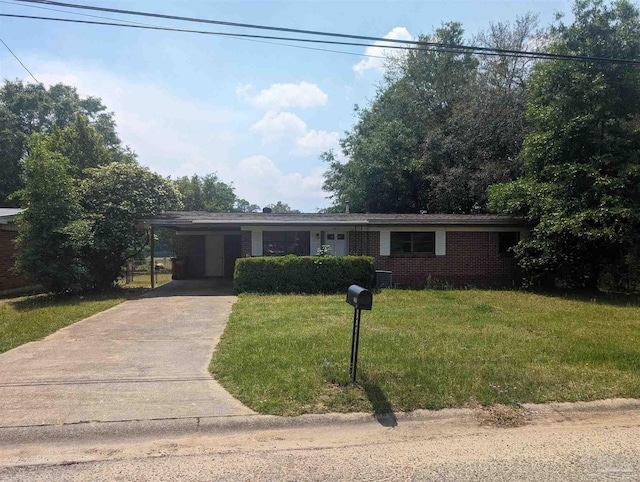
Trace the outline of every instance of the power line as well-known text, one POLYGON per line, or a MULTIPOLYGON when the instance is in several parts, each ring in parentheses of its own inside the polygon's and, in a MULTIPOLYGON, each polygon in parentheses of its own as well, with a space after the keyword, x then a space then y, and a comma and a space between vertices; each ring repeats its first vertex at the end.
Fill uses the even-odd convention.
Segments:
MULTIPOLYGON (((257 39, 281 40, 301 42, 340 45, 363 46, 370 46, 366 44, 327 41, 310 39, 299 39, 286 37, 254 35, 250 34, 240 34, 225 32, 217 32, 194 30, 155 26, 150 25, 92 21, 62 18, 34 16, 10 14, 0 14, 0 17, 53 21, 80 24, 128 28, 143 29, 184 33, 191 33, 218 36, 229 38, 290 47, 311 50, 320 51, 365 57, 384 59, 386 57, 368 54, 310 47, 272 42, 261 41, 257 39)), ((388 48, 400 48, 406 50, 407 47, 392 46, 388 48)))
MULTIPOLYGON (((291 42, 368 47, 387 49, 435 52, 454 54, 472 54, 486 56, 492 56, 516 58, 545 59, 545 56, 523 51, 519 54, 504 53, 484 51, 472 52, 454 47, 449 48, 435 47, 430 48, 411 46, 389 45, 378 45, 365 43, 286 37, 212 31, 208 31, 156 26, 134 23, 103 22, 63 18, 10 14, 0 14, 1 17, 63 22, 68 23, 152 30, 210 35, 281 46, 364 57, 384 59, 386 57, 369 54, 327 49, 265 41, 266 40, 279 40, 291 42)), ((619 63, 617 59, 604 59, 596 60, 586 57, 580 57, 568 56, 567 60, 583 62, 589 60, 594 62, 619 63)), ((640 65, 640 61, 625 61, 625 63, 640 65)))
MULTIPOLYGON (((87 14, 65 10, 44 7, 31 4, 23 5, 15 1, 11 2, 10 1, 0 0, 0 3, 29 8, 33 8, 86 17, 115 21, 123 21, 132 26, 136 25, 186 33, 206 33, 215 35, 215 32, 201 32, 193 30, 165 28, 161 26, 103 16, 87 14)), ((277 42, 262 41, 249 38, 242 38, 235 35, 234 39, 258 43, 301 49, 364 57, 383 59, 386 57, 368 54, 328 49, 308 47, 277 42)), ((4 14, 0 14, 0 16, 7 16, 17 18, 24 18, 45 20, 66 21, 72 21, 71 19, 67 19, 48 17, 23 16, 4 14)), ((95 24, 109 26, 107 25, 126 27, 127 25, 112 23, 101 23, 95 22, 95 24)), ((287 39, 284 37, 272 37, 275 39, 287 39)), ((220 33, 220 35, 230 35, 226 33, 220 33)))
POLYGON ((13 56, 20 64, 29 74, 37 84, 41 84, 42 83, 38 81, 33 74, 18 57, 4 41, 0 38, 0 41, 13 56))
POLYGON ((503 49, 483 47, 479 47, 431 42, 394 39, 321 31, 299 29, 253 24, 215 20, 192 17, 187 17, 154 13, 84 5, 46 0, 16 0, 25 3, 34 3, 89 10, 167 19, 221 25, 232 27, 250 28, 318 36, 326 36, 390 43, 428 47, 436 47, 450 49, 467 50, 473 53, 490 52, 494 54, 507 54, 533 58, 548 59, 571 60, 639 65, 640 61, 634 60, 573 55, 503 49))
MULTIPOLYGON (((457 49, 433 48, 425 48, 393 45, 385 46, 363 43, 298 38, 290 37, 270 36, 251 34, 245 34, 225 32, 207 31, 166 27, 146 25, 142 24, 136 25, 111 22, 102 22, 62 18, 9 14, 0 14, 1 17, 55 21, 61 22, 105 26, 111 26, 127 28, 145 29, 163 31, 200 34, 234 38, 241 39, 259 39, 293 41, 295 42, 364 47, 373 47, 383 49, 389 49, 453 53, 459 54, 464 53, 457 49)), ((365 54, 324 49, 318 49, 312 48, 312 50, 316 50, 375 58, 384 58, 386 57, 365 54)), ((492 53, 486 52, 479 55, 489 55, 513 57, 517 55, 492 53)), ((305 48, 300 46, 283 44, 278 44, 292 47, 305 48)), ((518 55, 519 58, 524 55, 518 55)))

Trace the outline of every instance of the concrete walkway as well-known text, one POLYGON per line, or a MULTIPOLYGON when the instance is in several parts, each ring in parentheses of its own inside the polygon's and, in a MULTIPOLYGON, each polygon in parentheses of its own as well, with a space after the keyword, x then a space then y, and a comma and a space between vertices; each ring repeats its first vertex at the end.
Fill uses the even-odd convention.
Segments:
POLYGON ((224 329, 235 298, 228 285, 211 280, 196 281, 174 281, 138 299, 129 301, 63 329, 37 342, 32 342, 0 355, 0 427, 10 427, 104 421, 148 420, 205 417, 224 417, 254 413, 232 397, 210 376, 207 369, 213 349, 224 329))

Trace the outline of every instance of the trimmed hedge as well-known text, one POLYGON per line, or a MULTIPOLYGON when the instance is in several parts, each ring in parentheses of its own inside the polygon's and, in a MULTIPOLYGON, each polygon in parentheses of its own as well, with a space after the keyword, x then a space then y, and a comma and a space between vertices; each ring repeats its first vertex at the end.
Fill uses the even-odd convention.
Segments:
POLYGON ((334 293, 345 292, 349 285, 357 284, 367 288, 373 288, 375 275, 374 262, 373 257, 361 256, 330 256, 326 257, 289 255, 281 257, 268 257, 240 258, 236 261, 234 273, 234 288, 239 292, 280 293, 334 293))

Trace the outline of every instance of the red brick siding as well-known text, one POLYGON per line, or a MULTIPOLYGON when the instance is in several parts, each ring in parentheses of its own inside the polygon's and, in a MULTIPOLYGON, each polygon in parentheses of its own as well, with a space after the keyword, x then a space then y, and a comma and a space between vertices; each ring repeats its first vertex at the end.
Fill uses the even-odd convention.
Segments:
POLYGON ((202 235, 186 235, 182 236, 176 236, 176 251, 177 257, 183 259, 185 268, 184 269, 185 277, 189 279, 198 278, 203 278, 205 275, 205 237, 202 235))
POLYGON ((12 271, 14 263, 14 259, 16 251, 14 243, 18 232, 5 230, 0 230, 0 291, 8 290, 23 287, 29 285, 29 281, 26 277, 14 275, 12 271))
POLYGON ((456 285, 491 286, 510 286, 519 285, 520 276, 516 262, 512 255, 498 253, 498 232, 450 231, 446 233, 446 256, 424 255, 402 255, 380 256, 379 252, 380 232, 350 232, 350 253, 374 256, 376 269, 392 271, 393 283, 421 286, 429 281, 450 283, 456 285))
POLYGON ((241 231, 241 257, 247 257, 251 256, 252 250, 252 236, 251 231, 241 231))

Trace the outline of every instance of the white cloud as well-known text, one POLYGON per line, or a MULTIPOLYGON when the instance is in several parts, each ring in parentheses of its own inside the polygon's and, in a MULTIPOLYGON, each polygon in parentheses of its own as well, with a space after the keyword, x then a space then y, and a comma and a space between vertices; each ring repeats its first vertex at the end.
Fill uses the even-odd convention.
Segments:
POLYGON ((300 155, 306 156, 313 155, 318 155, 323 152, 333 149, 336 153, 340 152, 339 145, 339 138, 340 136, 338 132, 329 132, 322 130, 311 129, 302 136, 298 137, 296 141, 296 148, 295 152, 300 155))
POLYGON ((41 67, 34 73, 41 82, 51 85, 60 82, 75 86, 81 96, 99 96, 109 110, 114 112, 118 132, 123 142, 131 147, 139 156, 140 163, 163 175, 179 176, 220 171, 225 162, 230 162, 232 150, 240 136, 228 127, 233 116, 231 112, 219 106, 180 97, 152 83, 132 81, 101 70, 90 69, 59 62, 37 62, 41 67))
MULTIPOLYGON (((353 66, 353 71, 360 73, 371 69, 384 70, 385 58, 401 55, 401 50, 385 48, 385 46, 393 45, 397 44, 381 41, 376 41, 373 46, 367 47, 365 51, 366 55, 375 56, 365 58, 353 66)), ((396 27, 384 36, 385 39, 404 40, 413 40, 413 38, 405 27, 396 27)))
POLYGON ((270 111, 265 114, 263 118, 252 126, 251 130, 258 133, 262 136, 262 141, 264 145, 284 138, 303 135, 306 131, 307 127, 305 122, 293 113, 285 112, 278 112, 270 111))
POLYGON ((248 200, 262 206, 281 200, 294 208, 310 211, 318 207, 327 206, 326 193, 322 191, 323 179, 323 168, 319 167, 314 168, 310 174, 306 175, 298 173, 284 173, 269 157, 262 155, 255 155, 240 160, 236 169, 235 185, 238 191, 248 200))
POLYGON ((252 85, 239 85, 236 89, 236 93, 241 100, 256 107, 273 110, 291 108, 301 108, 303 109, 325 105, 328 100, 328 95, 321 90, 316 84, 305 82, 301 82, 297 84, 291 83, 279 83, 273 84, 266 89, 262 90, 255 95, 252 95, 252 85))
MULTIPOLYGON (((82 97, 90 95, 100 97, 109 110, 114 112, 119 136, 139 155, 140 163, 163 175, 179 176, 217 172, 221 180, 233 183, 237 195, 261 206, 281 200, 298 209, 309 211, 329 204, 322 189, 324 165, 295 168, 287 173, 267 156, 252 156, 238 160, 234 152, 240 142, 246 142, 246 132, 237 121, 236 110, 209 103, 205 100, 188 98, 173 93, 152 82, 134 81, 103 70, 66 63, 31 59, 28 65, 40 65, 33 74, 45 84, 63 83, 75 86, 82 97)), ((266 114, 258 129, 271 136, 281 135, 280 128, 289 130, 289 140, 295 147, 298 138, 313 138, 304 121, 293 114, 284 112, 266 114)), ((321 147, 321 141, 308 140, 302 143, 306 148, 315 145, 321 147)), ((7 72, 8 77, 23 76, 22 72, 7 72)))

